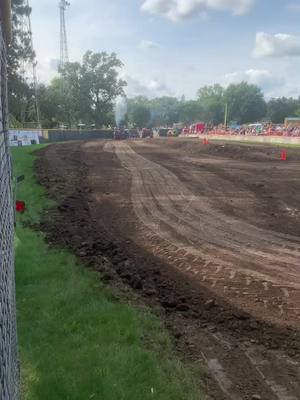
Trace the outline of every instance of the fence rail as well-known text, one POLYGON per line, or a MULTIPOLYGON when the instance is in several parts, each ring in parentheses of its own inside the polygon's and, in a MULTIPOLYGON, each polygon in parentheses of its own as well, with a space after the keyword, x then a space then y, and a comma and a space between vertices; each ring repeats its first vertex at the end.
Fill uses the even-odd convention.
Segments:
POLYGON ((0 400, 14 400, 18 399, 19 377, 17 341, 16 316, 15 285, 14 262, 14 252, 13 248, 14 238, 14 202, 12 186, 12 168, 9 150, 8 131, 7 116, 8 118, 7 100, 6 63, 7 59, 6 54, 6 46, 4 42, 2 32, 0 27, 0 132, 0 400))

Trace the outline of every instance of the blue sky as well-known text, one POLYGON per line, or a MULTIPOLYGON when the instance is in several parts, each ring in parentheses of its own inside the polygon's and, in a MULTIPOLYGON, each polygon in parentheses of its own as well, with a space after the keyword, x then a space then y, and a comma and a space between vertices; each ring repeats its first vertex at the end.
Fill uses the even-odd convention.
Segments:
MULTIPOLYGON (((128 82, 127 94, 131 96, 138 95, 156 96, 167 95, 194 97, 201 86, 218 82, 224 85, 243 80, 261 85, 267 97, 286 95, 291 96, 300 96, 300 0, 109 0, 71 0, 71 6, 67 12, 67 26, 70 56, 71 61, 79 60, 86 50, 116 52, 124 64, 122 75, 128 82)), ((31 0, 34 42, 39 64, 38 74, 41 81, 49 81, 55 74, 55 67, 59 54, 59 19, 58 0, 31 0)))

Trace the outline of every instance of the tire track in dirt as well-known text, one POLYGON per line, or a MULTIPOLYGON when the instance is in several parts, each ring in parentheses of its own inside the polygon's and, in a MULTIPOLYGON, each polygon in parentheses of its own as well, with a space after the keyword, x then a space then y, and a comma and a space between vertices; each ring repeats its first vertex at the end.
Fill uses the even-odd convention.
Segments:
MULTIPOLYGON (((232 298, 232 304, 239 304, 239 299, 245 299, 247 307, 255 293, 259 293, 261 301, 268 301, 274 294, 274 285, 253 276, 256 263, 250 268, 247 263, 239 265, 241 272, 234 269, 237 258, 231 258, 232 247, 220 247, 208 237, 213 231, 213 221, 207 220, 207 228, 197 223, 205 217, 195 208, 204 199, 195 197, 174 175, 169 175, 156 163, 157 172, 153 173, 154 164, 147 164, 147 159, 136 160, 135 153, 126 155, 126 171, 122 169, 116 155, 118 150, 124 154, 123 143, 107 144, 104 149, 112 153, 103 152, 103 142, 90 142, 82 145, 78 143, 50 147, 44 150, 46 157, 41 158, 39 171, 47 169, 42 174, 48 187, 56 194, 56 185, 62 188, 63 201, 59 206, 59 217, 51 218, 50 231, 50 243, 61 243, 62 239, 89 266, 109 274, 110 280, 117 273, 127 285, 133 288, 155 307, 160 304, 167 325, 178 339, 176 343, 180 352, 197 363, 201 358, 205 363, 209 373, 206 381, 210 400, 250 400, 259 396, 264 400, 296 400, 300 391, 300 373, 298 359, 295 352, 298 347, 293 331, 284 330, 287 334, 287 340, 274 328, 249 317, 220 300, 220 294, 226 299, 232 298), (192 200, 191 215, 185 216, 187 200, 192 200), (53 176, 53 171, 63 177, 65 183, 53 176), (217 298, 203 287, 213 288, 217 298), (222 258, 223 250, 227 250, 228 254, 222 258), (184 217, 178 223, 178 214, 184 217), (137 185, 129 190, 130 183, 137 185), (152 293, 149 299, 149 287, 152 293)), ((266 314, 271 314, 272 308, 266 308, 266 314)), ((224 234, 222 230, 218 230, 218 238, 224 234)), ((291 297, 291 290, 289 286, 286 293, 291 297)), ((218 226, 222 227, 222 221, 218 221, 218 226)), ((281 300, 285 294, 281 291, 281 300)))
MULTIPOLYGON (((208 282, 213 289, 226 297, 234 297, 233 302, 256 315, 270 313, 273 320, 281 320, 283 316, 290 321, 291 317, 299 326, 300 314, 300 303, 298 293, 300 286, 300 277, 298 265, 300 260, 300 247, 299 238, 288 235, 280 234, 258 228, 235 218, 229 218, 210 208, 205 199, 194 196, 174 174, 163 167, 139 155, 125 142, 106 146, 106 150, 115 151, 123 166, 129 170, 132 176, 132 200, 136 214, 145 226, 168 243, 173 245, 184 254, 178 267, 196 276, 204 282, 208 282), (194 262, 187 261, 188 255, 193 256, 194 262)), ((166 253, 169 259, 178 260, 173 250, 166 253)))
MULTIPOLYGON (((151 243, 157 235, 165 242, 155 246, 154 251, 182 270, 197 277, 202 276, 202 285, 209 281, 212 288, 220 293, 220 286, 223 287, 223 297, 234 290, 238 296, 246 297, 251 302, 259 296, 265 310, 274 309, 269 300, 269 291, 281 298, 275 306, 276 312, 281 318, 285 311, 296 311, 294 318, 299 319, 297 306, 292 308, 287 300, 291 298, 291 290, 299 290, 299 276, 297 272, 300 250, 299 238, 267 231, 235 219, 231 220, 209 208, 204 199, 198 198, 185 187, 175 175, 163 167, 135 153, 126 142, 106 145, 106 150, 115 152, 124 168, 128 169, 132 176, 132 202, 136 215, 149 231, 145 233, 151 243), (241 285, 245 287, 240 291, 234 287, 241 285), (260 268, 264 273, 257 272, 260 268)), ((296 394, 300 390, 299 381, 299 366, 296 364, 296 380, 290 379, 290 386, 286 386, 286 376, 283 369, 288 370, 293 361, 275 354, 262 357, 261 351, 250 345, 248 349, 244 349, 248 374, 252 366, 254 376, 261 380, 261 384, 269 388, 266 399, 297 400, 296 394), (277 367, 270 369, 271 363, 277 367)), ((235 349, 234 355, 225 359, 216 357, 232 347, 230 343, 216 335, 201 337, 204 343, 202 355, 210 371, 226 398, 234 400, 241 399, 231 378, 231 366, 243 357, 242 351, 235 349)), ((248 310, 247 304, 236 303, 248 310)), ((242 381, 247 378, 239 376, 242 381)))

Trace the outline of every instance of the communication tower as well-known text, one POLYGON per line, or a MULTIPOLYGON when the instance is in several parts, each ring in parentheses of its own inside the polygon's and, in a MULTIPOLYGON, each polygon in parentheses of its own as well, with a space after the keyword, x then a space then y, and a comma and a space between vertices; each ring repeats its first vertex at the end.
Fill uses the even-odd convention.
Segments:
POLYGON ((21 63, 21 74, 24 85, 24 89, 28 85, 32 93, 29 97, 24 93, 22 101, 21 120, 23 127, 30 127, 28 126, 41 129, 40 109, 39 107, 38 92, 37 63, 36 54, 34 50, 31 17, 31 8, 29 4, 29 0, 25 0, 26 12, 23 13, 21 20, 21 38, 25 49, 25 43, 28 43, 28 47, 29 53, 24 51, 21 63))
POLYGON ((67 35, 66 26, 65 15, 66 9, 70 6, 69 2, 65 0, 61 0, 59 3, 60 15, 60 69, 64 68, 65 63, 69 62, 68 46, 67 35))

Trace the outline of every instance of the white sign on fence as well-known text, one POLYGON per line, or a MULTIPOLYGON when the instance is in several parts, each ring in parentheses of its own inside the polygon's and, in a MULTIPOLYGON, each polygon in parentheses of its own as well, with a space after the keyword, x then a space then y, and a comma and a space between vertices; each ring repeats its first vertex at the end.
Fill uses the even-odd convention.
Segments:
POLYGON ((42 131, 34 130, 35 131, 19 130, 10 130, 9 133, 9 140, 10 146, 28 146, 41 143, 40 142, 38 137, 42 136, 42 131))

